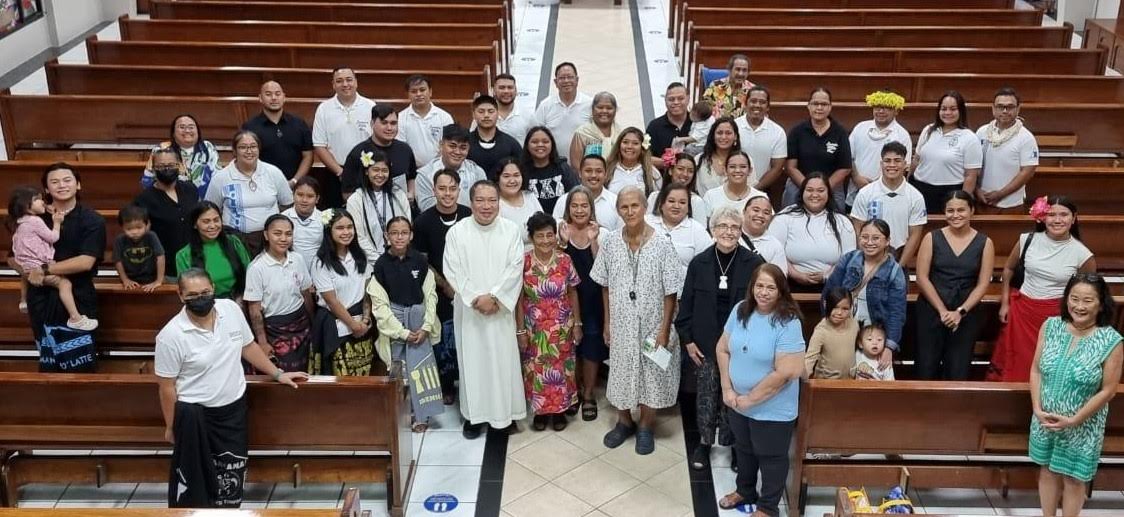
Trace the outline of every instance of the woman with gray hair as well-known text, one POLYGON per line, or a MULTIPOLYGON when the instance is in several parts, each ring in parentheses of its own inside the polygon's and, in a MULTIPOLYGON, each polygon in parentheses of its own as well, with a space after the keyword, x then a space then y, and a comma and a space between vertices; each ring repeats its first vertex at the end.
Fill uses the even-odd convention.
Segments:
POLYGON ((694 257, 688 265, 675 326, 681 342, 690 360, 684 363, 684 377, 694 375, 697 384, 695 400, 700 438, 690 458, 690 467, 695 470, 703 470, 709 467, 710 452, 717 431, 719 445, 732 445, 733 437, 726 421, 716 351, 716 345, 732 308, 740 300, 744 299, 752 273, 765 262, 759 255, 739 245, 743 220, 742 213, 731 207, 724 207, 711 215, 709 224, 714 244, 694 257))
POLYGON ((594 154, 608 158, 614 142, 621 129, 616 122, 618 104, 614 95, 606 91, 602 91, 593 96, 590 121, 580 126, 576 129, 569 148, 569 164, 580 164, 582 158, 587 155, 594 154))

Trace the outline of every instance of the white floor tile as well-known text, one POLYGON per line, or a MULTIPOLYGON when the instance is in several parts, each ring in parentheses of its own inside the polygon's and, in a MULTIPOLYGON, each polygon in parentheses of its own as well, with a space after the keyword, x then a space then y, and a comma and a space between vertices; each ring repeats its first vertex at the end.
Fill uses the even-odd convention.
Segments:
POLYGON ((64 483, 54 483, 50 484, 42 483, 24 484, 18 491, 18 500, 22 502, 51 502, 52 504, 62 496, 68 485, 64 483))
POLYGON ((411 503, 406 512, 406 517, 473 517, 476 512, 476 503, 458 503, 456 507, 451 510, 439 513, 429 511, 420 503, 411 503))
MULTIPOLYGON (((970 508, 981 508, 992 509, 992 504, 984 490, 980 489, 948 488, 940 488, 938 489, 916 489, 921 505, 927 509, 947 507, 970 508)), ((871 494, 871 497, 882 497, 879 495, 871 494)))
POLYGON ((475 502, 480 481, 481 467, 425 466, 419 466, 416 471, 413 485, 411 491, 410 502, 421 503, 428 497, 435 494, 451 494, 460 501, 466 503, 475 502))
POLYGON ((133 493, 129 501, 131 503, 135 502, 139 503, 144 502, 162 502, 166 504, 168 497, 168 483, 139 483, 133 493))
POLYGON ((466 440, 459 431, 455 432, 447 431, 428 431, 418 459, 418 465, 457 466, 478 466, 482 464, 485 441, 485 435, 473 440, 466 440))

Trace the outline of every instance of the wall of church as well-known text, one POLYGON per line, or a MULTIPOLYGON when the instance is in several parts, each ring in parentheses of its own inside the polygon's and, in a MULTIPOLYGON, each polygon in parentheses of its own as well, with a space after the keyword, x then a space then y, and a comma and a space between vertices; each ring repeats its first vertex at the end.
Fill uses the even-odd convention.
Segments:
POLYGON ((135 13, 135 0, 41 0, 45 15, 0 40, 0 77, 48 50, 44 59, 50 59, 63 52, 62 46, 83 35, 103 22, 111 21, 123 14, 135 13))

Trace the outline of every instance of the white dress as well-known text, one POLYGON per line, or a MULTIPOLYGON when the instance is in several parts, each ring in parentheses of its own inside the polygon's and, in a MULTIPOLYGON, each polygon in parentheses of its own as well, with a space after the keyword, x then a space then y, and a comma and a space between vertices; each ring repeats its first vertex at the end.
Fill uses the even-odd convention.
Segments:
POLYGON ((517 225, 521 233, 523 245, 525 250, 529 250, 532 246, 532 241, 527 230, 527 222, 532 215, 543 211, 541 204, 536 195, 529 191, 522 191, 522 206, 513 206, 500 196, 500 216, 513 222, 517 225))
POLYGON ((617 409, 631 409, 641 404, 656 409, 673 406, 676 402, 680 373, 680 351, 674 331, 667 348, 672 354, 668 369, 664 370, 642 354, 641 347, 644 340, 650 338, 655 339, 662 319, 664 296, 677 295, 681 287, 678 258, 674 247, 669 239, 657 233, 644 243, 634 258, 620 232, 611 232, 602 244, 591 271, 591 278, 609 290, 610 338, 610 370, 607 393, 608 401, 617 409))
POLYGON ((443 267, 446 278, 456 293, 453 303, 455 337, 458 349, 457 359, 460 372, 459 394, 461 415, 472 424, 488 423, 498 430, 526 417, 527 405, 524 393, 520 356, 515 334, 514 310, 522 284, 524 253, 517 225, 499 216, 488 226, 480 225, 472 216, 455 224, 447 233, 443 267), (491 315, 483 315, 472 308, 473 299, 490 293, 498 299, 501 310, 491 315))

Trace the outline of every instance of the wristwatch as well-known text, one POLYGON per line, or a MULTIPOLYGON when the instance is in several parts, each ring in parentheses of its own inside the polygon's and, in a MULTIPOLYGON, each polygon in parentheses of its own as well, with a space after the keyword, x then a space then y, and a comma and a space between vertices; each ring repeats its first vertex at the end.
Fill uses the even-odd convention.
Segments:
POLYGON ((45 263, 41 265, 41 270, 44 276, 50 275, 49 270, 49 263, 45 263))
POLYGON ((962 306, 957 309, 957 311, 961 317, 962 315, 962 317, 966 315, 968 311, 962 306))

